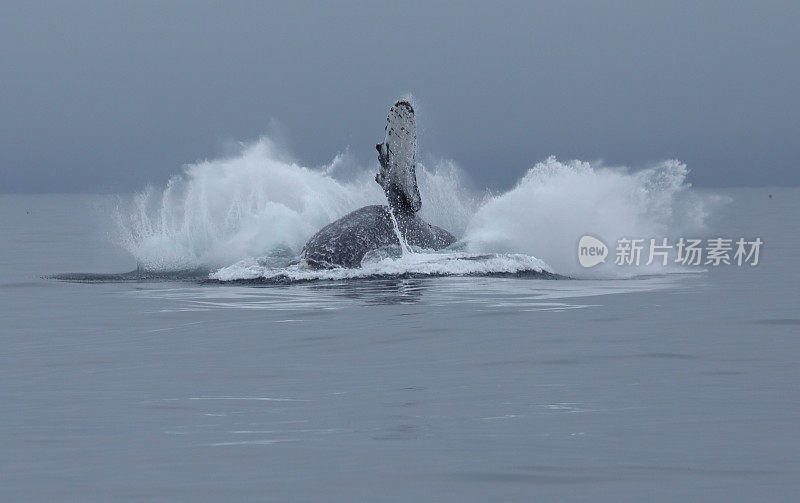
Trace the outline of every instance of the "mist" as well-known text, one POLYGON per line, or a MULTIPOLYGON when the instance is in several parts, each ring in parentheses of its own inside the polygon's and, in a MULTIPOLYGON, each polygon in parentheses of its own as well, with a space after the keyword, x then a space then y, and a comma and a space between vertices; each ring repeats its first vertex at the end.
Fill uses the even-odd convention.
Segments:
POLYGON ((530 168, 551 156, 643 168, 676 158, 689 167, 688 182, 700 187, 798 185, 796 159, 800 158, 800 57, 800 5, 794 2, 762 2, 739 5, 712 1, 654 4, 638 2, 560 2, 538 6, 528 2, 459 4, 398 2, 369 4, 142 2, 124 4, 101 2, 2 2, 0 14, 0 192, 134 192, 149 184, 162 185, 185 165, 226 155, 232 141, 253 141, 266 132, 282 141, 300 165, 322 167, 343 151, 363 167, 376 166, 374 143, 381 140, 387 107, 399 96, 412 92, 419 109, 421 160, 453 159, 477 186, 506 190, 530 168))

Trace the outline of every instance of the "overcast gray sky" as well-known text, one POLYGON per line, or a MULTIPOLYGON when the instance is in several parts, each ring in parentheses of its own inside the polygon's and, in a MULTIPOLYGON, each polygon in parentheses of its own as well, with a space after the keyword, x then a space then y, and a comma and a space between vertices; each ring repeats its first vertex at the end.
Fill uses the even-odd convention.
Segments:
POLYGON ((149 183, 161 184, 184 164, 219 154, 226 140, 252 140, 268 130, 271 118, 279 121, 297 158, 307 165, 321 165, 346 148, 364 165, 374 162, 374 143, 381 138, 388 105, 403 93, 414 93, 421 108, 423 154, 455 159, 479 186, 508 187, 535 162, 551 155, 639 167, 664 158, 680 158, 691 167, 690 181, 701 186, 800 185, 800 2, 664 2, 424 3, 184 2, 0 2, 0 192, 130 191, 149 183))

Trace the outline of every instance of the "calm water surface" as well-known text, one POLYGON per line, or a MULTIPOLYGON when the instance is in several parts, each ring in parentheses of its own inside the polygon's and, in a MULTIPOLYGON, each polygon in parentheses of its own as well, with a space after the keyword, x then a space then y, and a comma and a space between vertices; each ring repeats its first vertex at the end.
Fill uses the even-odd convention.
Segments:
POLYGON ((0 501, 587 501, 796 501, 800 486, 800 286, 797 259, 800 248, 800 189, 750 189, 726 192, 735 199, 715 225, 720 236, 763 238, 762 264, 754 268, 723 267, 703 273, 614 281, 452 278, 326 282, 264 287, 208 285, 190 282, 73 283, 42 279, 42 275, 71 271, 118 272, 133 269, 133 260, 109 242, 105 220, 112 201, 99 196, 0 196, 0 394, 0 501))

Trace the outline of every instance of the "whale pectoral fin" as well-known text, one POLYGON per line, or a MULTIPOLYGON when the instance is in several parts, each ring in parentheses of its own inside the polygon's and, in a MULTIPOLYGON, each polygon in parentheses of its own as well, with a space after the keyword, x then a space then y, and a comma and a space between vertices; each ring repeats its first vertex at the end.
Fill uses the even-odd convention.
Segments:
POLYGON ((419 211, 422 203, 417 184, 415 170, 415 160, 417 144, 414 110, 409 101, 399 100, 391 107, 388 115, 384 141, 376 145, 381 171, 376 180, 383 188, 392 209, 407 213, 413 213, 419 211))

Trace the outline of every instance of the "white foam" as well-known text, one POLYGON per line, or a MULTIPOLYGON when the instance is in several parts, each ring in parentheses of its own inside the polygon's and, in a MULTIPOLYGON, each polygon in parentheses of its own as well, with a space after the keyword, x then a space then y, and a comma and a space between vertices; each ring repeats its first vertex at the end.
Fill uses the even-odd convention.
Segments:
POLYGON ((547 264, 532 256, 517 254, 490 254, 481 256, 462 252, 416 252, 404 254, 397 258, 389 257, 363 262, 361 268, 338 268, 323 270, 313 270, 297 264, 282 268, 265 267, 255 260, 245 260, 219 270, 211 274, 211 278, 223 281, 265 279, 287 279, 292 281, 309 280, 335 280, 374 277, 379 276, 428 275, 442 276, 446 275, 514 274, 524 272, 553 272, 547 264))
POLYGON ((647 239, 684 235, 693 236, 705 231, 705 222, 710 212, 722 201, 718 198, 698 196, 685 181, 688 171, 685 165, 675 160, 664 161, 653 167, 636 172, 623 168, 596 166, 580 161, 560 162, 553 156, 529 170, 513 189, 492 198, 482 205, 469 222, 463 240, 470 251, 503 253, 508 252, 534 254, 551 264, 558 273, 577 276, 621 277, 654 272, 654 268, 621 268, 613 265, 613 258, 595 269, 584 269, 578 264, 577 245, 580 238, 586 234, 601 238, 613 250, 618 239, 624 237, 647 239))
POLYGON ((121 241, 144 268, 157 271, 203 268, 217 271, 211 277, 222 280, 282 277, 290 279, 335 279, 385 275, 420 274, 443 275, 505 273, 542 270, 578 277, 614 277, 640 275, 653 270, 615 268, 612 260, 589 271, 578 266, 577 242, 585 234, 596 236, 612 248, 619 237, 655 238, 697 235, 705 231, 705 221, 720 199, 696 194, 686 182, 688 169, 678 161, 665 161, 645 170, 635 171, 579 161, 560 162, 552 156, 529 170, 511 190, 484 199, 465 188, 463 175, 453 161, 437 161, 430 170, 418 164, 417 174, 423 201, 421 217, 454 233, 460 240, 456 250, 443 253, 417 253, 371 261, 358 270, 309 271, 298 265, 284 267, 297 255, 308 238, 325 225, 362 205, 386 203, 380 187, 372 180, 378 166, 359 167, 346 156, 338 156, 328 165, 315 170, 292 161, 267 137, 245 146, 238 155, 189 165, 161 191, 150 188, 136 195, 130 209, 119 211, 121 241))

